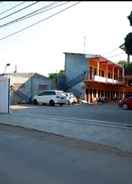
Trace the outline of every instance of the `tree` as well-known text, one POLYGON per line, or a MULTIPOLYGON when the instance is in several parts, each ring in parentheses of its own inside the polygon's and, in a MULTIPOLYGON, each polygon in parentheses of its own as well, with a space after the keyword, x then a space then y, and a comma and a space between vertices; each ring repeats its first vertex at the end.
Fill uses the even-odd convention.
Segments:
POLYGON ((125 67, 125 74, 128 75, 132 75, 132 63, 128 63, 130 64, 126 64, 125 67))
POLYGON ((48 78, 52 81, 53 87, 57 89, 62 89, 63 87, 62 88, 62 83, 64 83, 65 79, 65 74, 64 70, 61 70, 57 73, 50 73, 48 78))
POLYGON ((124 67, 127 63, 127 61, 123 60, 121 60, 117 63, 124 67))
POLYGON ((130 21, 130 26, 132 26, 132 10, 130 14, 128 17, 129 23, 130 21))
POLYGON ((132 55, 132 32, 130 32, 130 34, 129 32, 125 38, 125 50, 127 54, 132 55))

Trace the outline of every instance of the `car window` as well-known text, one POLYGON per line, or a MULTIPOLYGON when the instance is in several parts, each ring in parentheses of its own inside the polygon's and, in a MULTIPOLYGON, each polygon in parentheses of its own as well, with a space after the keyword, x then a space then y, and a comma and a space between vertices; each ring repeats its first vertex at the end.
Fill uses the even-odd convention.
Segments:
MULTIPOLYGON (((57 95, 61 95, 64 94, 62 91, 57 91, 56 93, 57 95)), ((66 95, 67 94, 65 94, 65 95, 66 95)))
POLYGON ((46 92, 40 92, 42 93, 38 94, 38 96, 42 96, 46 95, 46 92))
POLYGON ((43 91, 45 92, 41 92, 38 96, 53 95, 56 95, 55 91, 43 91))
POLYGON ((56 95, 55 91, 50 91, 46 94, 49 95, 56 95))

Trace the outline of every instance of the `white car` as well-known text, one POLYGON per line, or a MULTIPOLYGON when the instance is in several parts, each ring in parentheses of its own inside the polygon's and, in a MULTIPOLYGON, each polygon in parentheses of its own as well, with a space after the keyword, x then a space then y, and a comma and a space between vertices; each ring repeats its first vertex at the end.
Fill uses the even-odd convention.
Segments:
POLYGON ((67 104, 72 104, 77 103, 77 99, 74 95, 73 93, 69 92, 70 93, 65 93, 67 101, 67 104))
POLYGON ((46 90, 44 91, 39 94, 34 96, 32 101, 33 101, 34 104, 49 104, 51 106, 55 106, 53 105, 58 104, 62 106, 64 104, 66 104, 66 97, 63 91, 55 90, 46 90))

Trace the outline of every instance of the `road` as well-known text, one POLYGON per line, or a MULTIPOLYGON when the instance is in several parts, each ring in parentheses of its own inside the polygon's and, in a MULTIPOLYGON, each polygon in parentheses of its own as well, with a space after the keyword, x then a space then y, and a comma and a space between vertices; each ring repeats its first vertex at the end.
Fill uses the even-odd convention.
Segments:
POLYGON ((86 183, 97 184, 101 183, 102 184, 131 184, 132 180, 132 155, 122 154, 112 150, 108 147, 99 146, 91 143, 62 137, 51 134, 22 129, 23 128, 19 128, 4 126, 0 125, 0 183, 5 184, 45 184, 71 184, 75 183, 77 184, 86 183))
POLYGON ((46 115, 52 117, 72 118, 87 119, 99 120, 109 122, 115 122, 123 124, 127 123, 131 125, 132 123, 132 110, 124 110, 120 108, 116 105, 110 104, 97 105, 93 105, 83 104, 84 105, 65 106, 61 107, 57 106, 56 107, 44 106, 27 106, 30 107, 16 112, 16 115, 22 115, 24 114, 28 116, 30 115, 33 117, 42 117, 42 118, 46 115))

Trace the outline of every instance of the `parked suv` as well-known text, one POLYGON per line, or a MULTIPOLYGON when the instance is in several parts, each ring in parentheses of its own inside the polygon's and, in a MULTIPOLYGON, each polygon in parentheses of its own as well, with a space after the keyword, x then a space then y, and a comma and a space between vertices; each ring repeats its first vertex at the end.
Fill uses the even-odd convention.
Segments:
POLYGON ((55 90, 46 90, 44 91, 39 94, 34 96, 33 99, 33 103, 36 104, 48 104, 52 106, 55 106, 53 105, 58 104, 62 106, 64 104, 66 104, 66 97, 63 91, 55 90))
POLYGON ((118 105, 124 109, 132 109, 132 95, 130 95, 128 96, 122 100, 120 100, 118 105))

